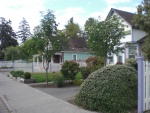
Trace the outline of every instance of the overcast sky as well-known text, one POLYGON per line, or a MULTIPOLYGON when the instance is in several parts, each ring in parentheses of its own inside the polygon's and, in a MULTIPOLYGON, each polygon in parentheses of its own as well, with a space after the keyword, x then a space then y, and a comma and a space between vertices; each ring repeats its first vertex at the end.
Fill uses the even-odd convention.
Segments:
POLYGON ((126 11, 135 13, 136 12, 136 8, 140 3, 141 5, 141 0, 0 0, 0 17, 3 17, 8 20, 9 18, 12 22, 12 26, 15 31, 19 30, 18 29, 19 23, 22 19, 24 17, 28 22, 30 26, 31 32, 35 26, 39 25, 40 19, 40 11, 45 11, 43 10, 49 9, 53 10, 56 17, 56 22, 59 23, 59 29, 63 29, 65 24, 67 24, 68 20, 72 17, 74 17, 74 21, 80 25, 82 27, 83 27, 85 22, 89 17, 93 17, 98 18, 100 15, 100 19, 103 20, 105 19, 107 15, 111 8, 114 8, 126 11))

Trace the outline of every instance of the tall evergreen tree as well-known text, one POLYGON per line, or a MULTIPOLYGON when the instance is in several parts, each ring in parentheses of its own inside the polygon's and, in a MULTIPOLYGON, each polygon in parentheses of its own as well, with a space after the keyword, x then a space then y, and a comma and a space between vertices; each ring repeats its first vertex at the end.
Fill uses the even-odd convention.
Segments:
POLYGON ((24 17, 23 18, 22 20, 19 24, 19 31, 17 33, 18 38, 21 40, 21 43, 24 43, 26 40, 27 39, 31 36, 30 27, 28 23, 24 17))
POLYGON ((8 47, 10 46, 14 46, 18 45, 18 43, 16 39, 16 34, 12 28, 11 25, 11 21, 9 20, 8 22, 4 17, 0 17, 0 59, 2 59, 3 50, 8 47))

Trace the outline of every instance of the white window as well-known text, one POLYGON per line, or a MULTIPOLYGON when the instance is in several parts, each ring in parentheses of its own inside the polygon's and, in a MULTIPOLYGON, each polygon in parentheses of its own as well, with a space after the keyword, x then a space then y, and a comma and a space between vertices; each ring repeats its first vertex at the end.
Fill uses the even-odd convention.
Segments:
POLYGON ((77 56, 78 55, 74 54, 73 53, 72 58, 75 62, 77 60, 77 56))
POLYGON ((114 62, 114 59, 112 55, 110 58, 109 56, 109 62, 110 64, 114 62))
POLYGON ((122 62, 122 56, 118 56, 118 62, 122 62))
POLYGON ((136 56, 136 47, 131 47, 133 48, 129 48, 129 58, 135 58, 136 56))

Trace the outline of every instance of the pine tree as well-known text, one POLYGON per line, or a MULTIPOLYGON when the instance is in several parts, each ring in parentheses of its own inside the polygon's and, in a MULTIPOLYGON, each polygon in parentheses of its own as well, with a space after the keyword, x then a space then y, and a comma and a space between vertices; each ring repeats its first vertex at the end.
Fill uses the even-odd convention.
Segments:
POLYGON ((14 46, 18 45, 18 43, 16 39, 16 34, 12 28, 11 25, 11 21, 9 20, 8 22, 4 17, 0 17, 0 59, 2 59, 3 55, 3 50, 8 47, 10 46, 14 46))
POLYGON ((22 41, 20 42, 23 43, 27 40, 26 39, 30 38, 31 34, 30 29, 30 27, 28 23, 24 17, 23 18, 22 20, 19 24, 19 31, 17 33, 18 38, 22 41))

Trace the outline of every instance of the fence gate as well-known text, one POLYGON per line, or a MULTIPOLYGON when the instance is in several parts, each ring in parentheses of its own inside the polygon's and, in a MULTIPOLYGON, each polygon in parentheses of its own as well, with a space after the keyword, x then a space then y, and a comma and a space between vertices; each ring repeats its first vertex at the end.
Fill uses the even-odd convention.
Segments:
POLYGON ((143 65, 144 63, 144 106, 143 110, 145 111, 150 109, 150 62, 146 61, 144 61, 143 65))

